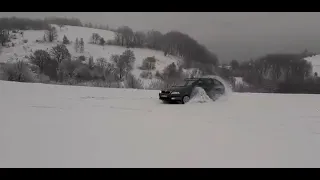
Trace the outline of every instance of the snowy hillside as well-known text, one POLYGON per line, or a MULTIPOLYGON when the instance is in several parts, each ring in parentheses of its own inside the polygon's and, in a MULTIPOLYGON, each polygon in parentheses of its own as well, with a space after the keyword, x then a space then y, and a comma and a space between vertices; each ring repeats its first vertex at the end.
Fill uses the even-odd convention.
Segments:
POLYGON ((316 55, 314 56, 313 56, 305 58, 305 60, 306 60, 312 64, 313 68, 313 73, 317 72, 319 76, 320 74, 320 55, 316 55))
POLYGON ((204 103, 192 103, 184 105, 162 104, 158 99, 157 91, 66 86, 0 81, 0 113, 1 117, 0 126, 0 167, 320 167, 320 113, 319 109, 320 95, 294 95, 241 93, 234 93, 216 102, 204 103))
MULTIPOLYGON (((29 30, 23 31, 24 33, 23 38, 19 33, 15 34, 16 38, 12 40, 14 47, 4 48, 1 50, 0 57, 0 62, 10 61, 18 59, 22 60, 26 60, 25 56, 29 56, 33 52, 38 49, 49 50, 58 43, 61 43, 64 35, 71 41, 71 44, 67 45, 67 47, 72 56, 78 56, 83 55, 87 57, 93 56, 94 60, 101 57, 105 58, 109 60, 112 54, 121 54, 127 49, 119 46, 111 46, 107 45, 103 46, 92 44, 89 43, 91 37, 93 33, 98 33, 105 41, 113 39, 115 34, 111 31, 102 30, 84 27, 72 26, 66 26, 61 28, 57 26, 55 26, 58 32, 58 38, 56 42, 52 43, 47 43, 35 42, 38 41, 43 41, 44 31, 39 31, 29 30), (85 43, 84 48, 84 53, 79 53, 75 52, 74 47, 74 43, 76 39, 84 38, 83 39, 85 43), (22 42, 25 40, 29 41, 26 43, 22 42)), ((173 62, 177 63, 179 60, 179 58, 172 56, 164 56, 164 52, 147 49, 135 48, 130 48, 134 53, 136 57, 135 68, 132 73, 138 78, 141 72, 141 70, 137 68, 140 67, 142 63, 143 59, 154 56, 158 61, 156 63, 156 70, 152 71, 154 75, 157 70, 162 71, 165 67, 173 62)), ((151 80, 144 80, 146 85, 151 80)))
POLYGON ((247 83, 243 81, 243 77, 235 77, 235 84, 238 85, 247 85, 247 83))

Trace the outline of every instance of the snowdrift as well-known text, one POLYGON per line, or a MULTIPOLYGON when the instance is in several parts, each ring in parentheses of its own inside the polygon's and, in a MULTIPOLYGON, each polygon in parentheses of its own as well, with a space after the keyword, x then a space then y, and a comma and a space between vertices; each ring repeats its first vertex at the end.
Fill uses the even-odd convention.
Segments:
POLYGON ((207 95, 207 94, 203 88, 199 87, 195 87, 191 95, 190 100, 188 103, 192 104, 193 103, 205 103, 214 101, 207 95))
POLYGON ((192 92, 191 95, 189 103, 193 104, 194 103, 206 103, 216 101, 226 101, 228 97, 229 96, 230 96, 233 91, 232 90, 231 85, 222 78, 218 76, 211 75, 209 76, 203 76, 206 77, 213 78, 218 80, 219 81, 223 84, 225 88, 225 92, 223 95, 214 97, 210 97, 203 88, 199 87, 195 87, 192 92))

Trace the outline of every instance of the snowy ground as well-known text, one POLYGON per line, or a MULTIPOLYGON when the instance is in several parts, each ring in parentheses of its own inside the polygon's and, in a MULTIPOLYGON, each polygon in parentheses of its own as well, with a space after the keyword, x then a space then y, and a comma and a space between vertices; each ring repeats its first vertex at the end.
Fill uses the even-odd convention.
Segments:
POLYGON ((157 91, 152 91, 125 89, 112 89, 38 84, 29 84, 0 81, 0 145, 0 167, 320 167, 320 95, 245 94, 234 93, 215 102, 207 103, 192 103, 184 105, 172 104, 163 104, 158 100, 157 91))

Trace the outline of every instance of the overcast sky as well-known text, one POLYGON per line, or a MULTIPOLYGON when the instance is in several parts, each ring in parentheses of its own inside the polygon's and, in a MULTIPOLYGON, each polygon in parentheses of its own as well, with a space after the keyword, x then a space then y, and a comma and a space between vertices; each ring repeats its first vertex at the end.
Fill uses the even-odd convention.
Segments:
POLYGON ((135 30, 146 30, 153 29, 158 30, 164 33, 171 30, 178 30, 188 34, 194 38, 200 43, 205 45, 211 50, 218 55, 219 59, 223 61, 229 61, 233 59, 246 60, 268 53, 281 52, 298 52, 307 49, 320 53, 320 12, 252 12, 122 12, 48 12, 0 12, 0 17, 9 17, 14 16, 19 17, 38 18, 42 18, 50 16, 67 17, 74 17, 78 18, 83 22, 89 22, 103 24, 107 24, 111 27, 117 27, 125 24, 135 30))

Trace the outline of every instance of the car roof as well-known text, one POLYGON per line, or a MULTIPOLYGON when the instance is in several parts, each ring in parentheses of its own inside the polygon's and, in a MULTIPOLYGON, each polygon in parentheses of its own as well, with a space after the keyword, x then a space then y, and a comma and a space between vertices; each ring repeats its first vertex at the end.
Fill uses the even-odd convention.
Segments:
POLYGON ((198 78, 187 78, 184 80, 198 80, 209 79, 213 79, 215 78, 207 77, 202 77, 198 78))

